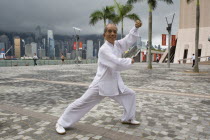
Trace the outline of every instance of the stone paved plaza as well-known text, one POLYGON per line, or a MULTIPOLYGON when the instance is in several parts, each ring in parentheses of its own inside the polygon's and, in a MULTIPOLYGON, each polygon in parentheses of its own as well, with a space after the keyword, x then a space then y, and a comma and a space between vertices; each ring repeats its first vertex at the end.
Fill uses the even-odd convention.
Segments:
POLYGON ((193 73, 192 68, 190 64, 172 64, 169 70, 166 64, 161 64, 153 63, 153 70, 147 70, 147 63, 135 63, 131 70, 123 71, 121 74, 126 85, 131 88, 136 92, 137 102, 137 106, 136 119, 140 121, 141 125, 135 126, 121 124, 120 120, 123 110, 118 104, 109 98, 104 99, 87 114, 72 128, 68 129, 66 135, 58 135, 54 128, 56 121, 68 105, 84 93, 95 76, 97 65, 95 64, 35 66, 0 67, 0 140, 55 140, 147 140, 210 140, 210 65, 200 65, 200 73, 193 73))

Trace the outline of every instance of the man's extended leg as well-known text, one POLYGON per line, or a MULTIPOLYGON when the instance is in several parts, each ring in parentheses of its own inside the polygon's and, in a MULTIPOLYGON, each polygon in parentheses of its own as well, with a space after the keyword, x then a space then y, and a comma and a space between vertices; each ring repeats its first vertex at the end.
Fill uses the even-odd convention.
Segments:
POLYGON ((124 92, 117 96, 111 97, 113 99, 118 102, 118 103, 124 107, 124 111, 123 115, 121 119, 122 122, 127 122, 131 124, 139 124, 139 122, 135 121, 136 104, 136 95, 134 91, 128 88, 126 88, 124 92))
POLYGON ((76 100, 68 106, 60 118, 59 117, 58 124, 65 128, 67 128, 71 126, 78 121, 91 109, 105 97, 99 95, 99 89, 96 87, 91 87, 93 88, 89 88, 85 93, 85 94, 78 99, 76 100))

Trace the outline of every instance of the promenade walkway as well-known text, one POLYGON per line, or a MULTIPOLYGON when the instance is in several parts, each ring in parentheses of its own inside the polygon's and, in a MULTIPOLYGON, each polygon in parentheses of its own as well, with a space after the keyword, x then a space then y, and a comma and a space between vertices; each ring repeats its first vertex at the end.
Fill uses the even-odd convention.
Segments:
POLYGON ((185 64, 172 64, 169 70, 166 64, 159 64, 153 63, 153 70, 147 70, 147 63, 135 63, 131 70, 123 71, 121 74, 126 85, 136 91, 137 99, 137 108, 136 119, 142 123, 138 126, 125 125, 120 123, 120 119, 123 109, 117 103, 107 97, 97 105, 76 124, 74 128, 70 128, 65 135, 58 135, 54 127, 57 120, 69 103, 80 97, 86 90, 96 74, 97 64, 66 65, 21 66, 13 67, 0 67, 0 140, 22 140, 26 139, 31 140, 122 140, 210 140, 210 65, 200 65, 200 73, 193 73, 191 65, 185 64))

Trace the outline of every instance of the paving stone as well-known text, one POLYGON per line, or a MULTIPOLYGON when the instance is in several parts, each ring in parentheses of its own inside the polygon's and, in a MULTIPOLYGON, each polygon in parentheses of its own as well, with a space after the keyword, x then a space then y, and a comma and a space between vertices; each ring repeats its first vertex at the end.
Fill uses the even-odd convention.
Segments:
POLYGON ((95 139, 99 139, 103 137, 101 136, 97 136, 93 137, 95 139))
MULTIPOLYGON (((103 100, 84 116, 79 123, 86 125, 90 125, 110 131, 117 136, 121 134, 126 134, 131 136, 152 139, 190 139, 190 135, 194 139, 209 139, 210 135, 210 110, 209 112, 210 90, 209 86, 210 80, 210 66, 201 66, 199 70, 208 72, 203 74, 186 73, 185 71, 192 68, 188 65, 180 65, 172 64, 170 70, 163 64, 154 64, 153 70, 146 70, 147 65, 143 63, 141 64, 136 63, 130 70, 121 72, 122 77, 126 85, 131 88, 136 92, 136 103, 137 101, 136 119, 140 121, 141 125, 137 126, 121 125, 120 120, 123 112, 123 108, 119 106, 116 102, 107 98, 103 100)), ((97 64, 80 65, 79 70, 77 65, 49 66, 27 67, 16 67, 15 69, 10 67, 0 67, 0 71, 4 73, 0 75, 0 101, 2 105, 4 104, 35 112, 58 117, 62 114, 67 105, 83 95, 95 75, 97 64)), ((0 109, 0 119, 1 123, 0 132, 0 137, 4 139, 13 139, 21 135, 21 139, 40 140, 51 137, 51 140, 66 139, 79 139, 86 138, 94 139, 94 137, 104 140, 111 139, 104 136, 99 136, 79 130, 69 130, 66 135, 62 136, 55 133, 53 122, 11 112, 0 109)))

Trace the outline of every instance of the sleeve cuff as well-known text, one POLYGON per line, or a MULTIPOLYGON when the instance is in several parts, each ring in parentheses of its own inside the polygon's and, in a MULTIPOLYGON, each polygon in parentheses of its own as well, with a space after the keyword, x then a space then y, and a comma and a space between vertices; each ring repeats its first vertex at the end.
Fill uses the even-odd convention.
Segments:
POLYGON ((139 36, 138 28, 136 28, 135 26, 130 30, 130 34, 137 36, 139 36))
POLYGON ((138 31, 139 28, 136 28, 134 25, 134 30, 135 32, 138 31))
POLYGON ((130 57, 130 64, 132 64, 132 59, 130 57))

